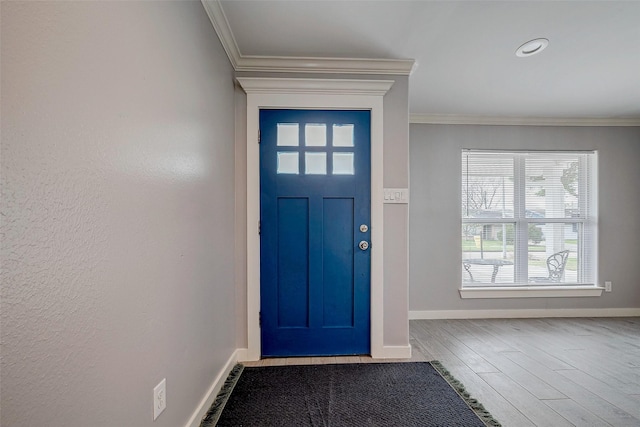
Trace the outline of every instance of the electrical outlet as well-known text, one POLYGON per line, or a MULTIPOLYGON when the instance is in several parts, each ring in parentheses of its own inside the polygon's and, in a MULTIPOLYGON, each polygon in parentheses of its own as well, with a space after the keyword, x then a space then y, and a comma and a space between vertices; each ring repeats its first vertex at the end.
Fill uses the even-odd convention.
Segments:
POLYGON ((166 407, 166 377, 154 388, 153 393, 153 401, 154 409, 153 413, 154 413, 153 419, 156 420, 161 413, 163 412, 166 407))
POLYGON ((612 292, 612 282, 610 281, 605 281, 605 292, 612 292))

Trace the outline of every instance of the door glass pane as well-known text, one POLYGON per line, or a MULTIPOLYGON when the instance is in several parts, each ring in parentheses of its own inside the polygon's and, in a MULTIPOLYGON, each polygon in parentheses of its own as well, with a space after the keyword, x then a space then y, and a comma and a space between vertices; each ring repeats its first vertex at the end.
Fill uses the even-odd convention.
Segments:
POLYGON ((299 146, 299 125, 296 123, 277 123, 277 146, 299 146))
POLYGON ((333 146, 338 147, 354 147, 354 124, 343 124, 339 125, 334 123, 333 128, 333 146))
POLYGON ((277 174, 299 174, 299 154, 296 152, 277 152, 277 174))
POLYGON ((333 175, 354 175, 354 153, 337 153, 333 153, 333 175))
POLYGON ((305 173, 307 174, 326 175, 326 153, 314 153, 307 152, 305 155, 305 173))
POLYGON ((305 124, 305 146, 326 146, 326 124, 305 124))

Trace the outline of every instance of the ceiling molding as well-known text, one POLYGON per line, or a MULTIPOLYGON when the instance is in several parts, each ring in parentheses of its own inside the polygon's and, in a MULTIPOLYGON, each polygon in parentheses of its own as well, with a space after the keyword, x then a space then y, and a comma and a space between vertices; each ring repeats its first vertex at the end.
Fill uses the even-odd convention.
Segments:
POLYGON ((415 114, 410 114, 410 123, 415 124, 438 124, 461 125, 488 125, 511 126, 619 126, 621 127, 626 126, 635 127, 640 126, 640 118, 579 118, 531 117, 484 116, 466 115, 415 114))
POLYGON ((240 84, 246 93, 270 93, 281 94, 285 93, 306 94, 330 94, 383 96, 390 89, 394 82, 393 80, 368 80, 346 79, 307 79, 275 78, 255 78, 241 77, 236 79, 240 84))
POLYGON ((241 58, 241 54, 234 36, 232 32, 219 0, 201 0, 205 10, 232 65, 236 69, 241 58))
POLYGON ((413 69, 415 61, 411 59, 388 59, 354 58, 308 57, 294 57, 243 55, 240 51, 226 16, 219 0, 201 0, 204 7, 230 61, 235 71, 317 73, 383 75, 410 75, 413 69))
POLYGON ((359 74, 394 75, 410 75, 414 64, 413 60, 384 59, 309 57, 292 57, 242 56, 239 60, 235 71, 290 72, 359 74))

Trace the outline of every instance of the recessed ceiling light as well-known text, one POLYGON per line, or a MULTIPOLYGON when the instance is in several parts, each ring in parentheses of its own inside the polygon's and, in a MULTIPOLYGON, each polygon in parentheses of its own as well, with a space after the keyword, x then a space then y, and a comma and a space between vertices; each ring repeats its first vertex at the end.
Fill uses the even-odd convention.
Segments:
POLYGON ((527 42, 520 46, 516 51, 516 55, 519 57, 525 57, 533 55, 538 53, 545 49, 548 46, 549 40, 545 38, 538 38, 527 42))

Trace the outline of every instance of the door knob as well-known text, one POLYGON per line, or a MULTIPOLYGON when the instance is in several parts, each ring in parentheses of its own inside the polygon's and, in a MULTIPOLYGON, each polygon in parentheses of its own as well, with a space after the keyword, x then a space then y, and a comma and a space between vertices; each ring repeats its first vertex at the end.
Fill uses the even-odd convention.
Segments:
POLYGON ((363 240, 364 241, 360 241, 359 246, 360 249, 364 251, 368 249, 369 248, 369 244, 368 242, 363 240))

